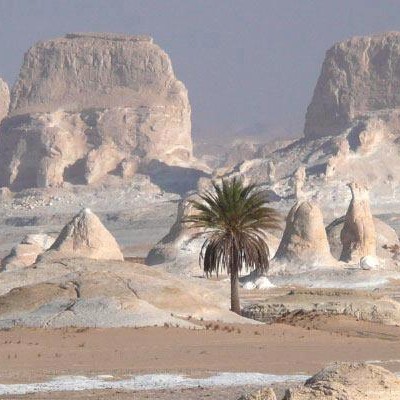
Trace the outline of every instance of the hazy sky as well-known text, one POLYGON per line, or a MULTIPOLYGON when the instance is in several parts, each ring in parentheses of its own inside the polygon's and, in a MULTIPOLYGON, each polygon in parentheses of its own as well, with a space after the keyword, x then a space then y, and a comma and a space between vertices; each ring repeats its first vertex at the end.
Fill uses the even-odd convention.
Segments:
POLYGON ((298 136, 302 132, 306 108, 310 100, 325 52, 333 43, 350 36, 400 29, 400 0, 242 0, 0 0, 0 75, 12 84, 16 77, 25 51, 36 41, 76 31, 107 31, 134 34, 143 33, 150 34, 171 57, 176 74, 187 86, 192 106, 193 134, 198 138, 203 135, 217 135, 263 131, 266 137, 283 132, 298 136))

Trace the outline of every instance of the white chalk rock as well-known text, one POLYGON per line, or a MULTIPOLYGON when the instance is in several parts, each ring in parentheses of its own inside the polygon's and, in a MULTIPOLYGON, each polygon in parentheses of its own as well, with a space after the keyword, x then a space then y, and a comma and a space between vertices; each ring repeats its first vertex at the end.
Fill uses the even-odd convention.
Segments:
POLYGON ((263 276, 262 276, 258 278, 254 283, 258 290, 259 289, 267 289, 274 288, 275 286, 275 285, 271 283, 267 277, 263 276))
POLYGON ((256 284, 255 283, 251 281, 247 281, 247 282, 243 284, 243 289, 248 290, 254 290, 256 288, 256 284))
POLYGON ((368 255, 363 257, 360 260, 360 267, 364 270, 368 270, 375 269, 379 267, 379 261, 376 257, 368 255))

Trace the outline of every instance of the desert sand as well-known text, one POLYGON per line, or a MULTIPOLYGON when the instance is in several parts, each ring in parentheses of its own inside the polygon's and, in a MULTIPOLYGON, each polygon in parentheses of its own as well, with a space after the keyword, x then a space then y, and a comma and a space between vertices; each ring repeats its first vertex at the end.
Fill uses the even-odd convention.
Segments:
MULTIPOLYGON (((85 376, 111 375, 116 379, 134 375, 161 373, 177 373, 193 377, 206 377, 221 372, 256 372, 281 375, 312 375, 328 363, 335 361, 370 361, 393 371, 400 370, 400 327, 359 321, 349 317, 339 316, 335 318, 320 318, 301 321, 302 327, 279 324, 257 326, 240 324, 202 323, 207 329, 194 330, 166 327, 98 329, 86 328, 44 329, 18 328, 0 332, 0 373, 2 384, 41 382, 64 375, 85 376)), ((22 398, 115 398, 128 399, 157 398, 164 399, 202 398, 201 393, 209 397, 215 389, 215 398, 233 399, 251 387, 239 387, 204 389, 184 389, 119 393, 107 390, 40 394, 23 396, 22 398)), ((14 398, 5 396, 1 398, 14 398)))

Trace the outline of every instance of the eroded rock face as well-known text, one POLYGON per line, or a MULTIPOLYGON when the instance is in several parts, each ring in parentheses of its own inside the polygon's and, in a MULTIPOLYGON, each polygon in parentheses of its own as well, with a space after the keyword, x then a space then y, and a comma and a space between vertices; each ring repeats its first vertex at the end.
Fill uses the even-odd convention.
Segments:
MULTIPOLYGON (((377 247, 376 253, 377 257, 384 259, 389 259, 393 257, 393 255, 388 248, 389 247, 395 246, 400 244, 396 231, 387 224, 378 218, 373 217, 373 220, 375 228, 377 244, 376 249, 377 247)), ((332 254, 335 258, 339 259, 342 253, 341 232, 343 228, 346 217, 346 215, 335 220, 326 227, 327 234, 332 254)))
POLYGON ((352 194, 352 198, 346 215, 344 225, 341 232, 342 252, 339 260, 347 262, 354 262, 358 263, 363 256, 376 256, 376 250, 377 244, 375 226, 369 203, 368 189, 364 185, 356 183, 352 183, 347 186, 349 186, 352 194))
POLYGON ((190 108, 186 87, 175 77, 169 56, 148 37, 105 34, 69 34, 65 37, 38 43, 31 48, 25 56, 19 77, 12 91, 9 117, 4 122, 0 138, 0 185, 18 188, 58 186, 67 181, 82 183, 94 183, 109 173, 123 169, 122 163, 136 163, 138 158, 145 162, 155 158, 169 165, 189 165, 192 155, 190 108))
POLYGON ((378 115, 398 134, 400 126, 397 118, 392 118, 394 112, 398 118, 398 111, 394 110, 400 107, 400 32, 391 32, 371 36, 355 37, 336 44, 327 51, 320 75, 310 104, 307 111, 304 133, 308 139, 340 134, 344 130, 352 126, 356 119, 362 120, 372 115, 378 115))
POLYGON ((10 102, 10 94, 8 86, 6 82, 4 82, 0 77, 0 123, 8 113, 9 106, 10 102))
POLYGON ((77 215, 65 226, 51 248, 40 258, 46 260, 52 260, 66 258, 86 258, 98 260, 125 260, 117 242, 110 232, 106 229, 97 216, 89 209, 84 209, 77 215))
MULTIPOLYGON (((187 242, 194 240, 193 236, 198 232, 198 230, 191 228, 189 224, 183 222, 184 218, 187 218, 193 211, 193 207, 191 203, 192 200, 199 200, 198 196, 195 194, 181 200, 178 206, 178 211, 176 220, 169 232, 165 237, 152 248, 146 258, 146 265, 155 265, 173 261, 176 259, 181 248, 187 242)), ((200 239, 198 250, 199 252, 200 250, 202 239, 200 239)), ((199 253, 193 255, 198 259, 199 253)))
POLYGON ((7 271, 13 270, 29 266, 35 263, 38 256, 50 248, 56 239, 46 234, 29 234, 16 246, 12 249, 9 255, 4 258, 1 262, 1 269, 7 271))
MULTIPOLYGON (((298 202, 293 206, 288 215, 286 221, 286 227, 280 244, 274 259, 275 262, 292 263, 293 265, 322 266, 334 265, 335 261, 331 255, 328 241, 323 221, 323 217, 321 211, 318 206, 308 201, 298 202)), ((274 266, 272 266, 270 271, 274 271, 274 266)))
POLYGON ((381 367, 360 363, 335 363, 325 368, 309 379, 306 382, 303 388, 288 390, 283 400, 308 400, 312 399, 325 400, 337 400, 341 399, 362 400, 366 399, 371 400, 394 400, 400 398, 400 380, 391 372, 381 367))
POLYGON ((237 400, 277 400, 274 390, 271 388, 265 388, 258 390, 248 394, 242 396, 237 400))

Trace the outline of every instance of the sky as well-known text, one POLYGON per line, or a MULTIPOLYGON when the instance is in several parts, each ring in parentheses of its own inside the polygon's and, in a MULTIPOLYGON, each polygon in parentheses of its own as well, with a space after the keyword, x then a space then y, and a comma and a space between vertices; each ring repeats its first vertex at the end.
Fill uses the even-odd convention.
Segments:
POLYGON ((310 101, 326 50, 336 42, 349 37, 400 29, 400 0, 142 0, 0 0, 0 76, 12 85, 17 76, 26 50, 37 41, 57 37, 69 32, 114 32, 132 34, 149 34, 170 55, 176 75, 188 88, 192 111, 193 135, 196 141, 209 140, 222 141, 226 138, 258 135, 262 141, 277 137, 300 136, 303 129, 305 112, 310 101))

